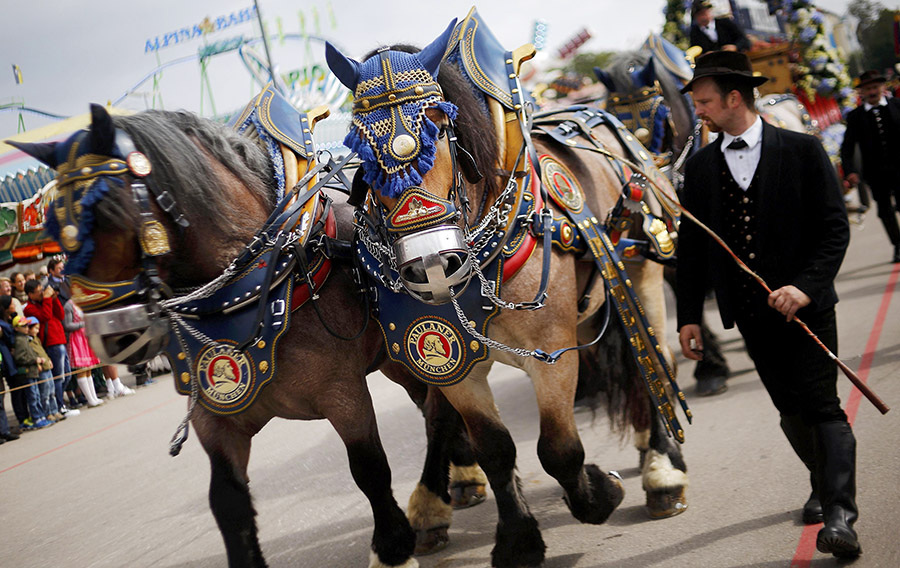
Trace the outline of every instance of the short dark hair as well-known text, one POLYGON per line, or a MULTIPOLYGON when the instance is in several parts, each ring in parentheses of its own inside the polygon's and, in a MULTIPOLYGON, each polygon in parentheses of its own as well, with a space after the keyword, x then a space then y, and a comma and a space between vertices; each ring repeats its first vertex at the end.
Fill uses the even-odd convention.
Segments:
POLYGON ((744 79, 727 76, 712 76, 718 90, 723 98, 732 91, 738 91, 741 96, 744 103, 750 110, 756 111, 755 103, 754 86, 744 79))
POLYGON ((59 259, 54 258, 49 261, 47 266, 48 270, 52 272, 56 267, 58 265, 62 263, 63 261, 59 259))
POLYGON ((37 288, 41 286, 41 283, 37 280, 29 280, 25 282, 24 290, 27 295, 32 294, 37 288))

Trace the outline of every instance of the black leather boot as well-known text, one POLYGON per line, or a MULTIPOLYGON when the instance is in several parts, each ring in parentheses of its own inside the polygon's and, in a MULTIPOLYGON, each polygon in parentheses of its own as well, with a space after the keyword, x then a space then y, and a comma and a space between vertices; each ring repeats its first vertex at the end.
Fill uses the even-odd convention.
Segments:
POLYGON ((858 511, 855 500, 855 464, 856 442, 850 425, 843 421, 833 421, 819 424, 814 428, 815 436, 820 498, 823 510, 825 526, 819 531, 817 538, 817 549, 824 553, 830 553, 839 558, 854 558, 862 554, 857 535, 852 527, 858 516, 858 511))
POLYGON ((892 259, 893 264, 894 263, 900 263, 900 244, 896 245, 894 245, 894 251, 892 259))
POLYGON ((781 415, 781 427, 795 452, 810 472, 811 493, 803 508, 802 515, 803 524, 815 524, 823 522, 823 512, 818 493, 818 483, 816 479, 815 452, 813 429, 802 422, 799 415, 788 416, 781 415))

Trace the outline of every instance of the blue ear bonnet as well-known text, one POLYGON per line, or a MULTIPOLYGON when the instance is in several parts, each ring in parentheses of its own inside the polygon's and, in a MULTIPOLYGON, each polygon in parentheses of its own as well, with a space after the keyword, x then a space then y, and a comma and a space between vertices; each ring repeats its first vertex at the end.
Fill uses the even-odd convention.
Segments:
POLYGON ((359 154, 363 164, 365 182, 386 197, 397 197, 407 188, 421 184, 423 176, 433 167, 439 128, 425 114, 426 108, 438 108, 452 120, 456 118, 457 106, 444 100, 441 90, 432 74, 428 72, 416 54, 384 50, 359 65, 359 81, 355 87, 352 126, 344 141, 345 145, 359 154))
MULTIPOLYGON (((58 174, 56 195, 48 205, 45 223, 45 229, 52 238, 61 244, 67 255, 67 274, 82 274, 87 269, 95 249, 94 239, 91 234, 95 223, 94 208, 114 187, 124 187, 124 182, 119 176, 128 172, 125 155, 120 155, 126 150, 116 145, 110 155, 95 154, 90 131, 85 130, 77 133, 64 142, 57 144, 54 149, 58 174), (72 226, 78 233, 63 235, 63 228, 72 226)), ((116 143, 124 138, 127 146, 133 147, 128 136, 121 132, 122 136, 116 136, 116 143)))

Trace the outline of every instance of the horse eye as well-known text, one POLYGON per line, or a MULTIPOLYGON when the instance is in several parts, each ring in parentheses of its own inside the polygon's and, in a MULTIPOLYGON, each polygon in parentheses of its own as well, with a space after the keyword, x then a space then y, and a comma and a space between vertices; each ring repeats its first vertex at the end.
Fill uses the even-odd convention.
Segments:
POLYGON ((446 137, 447 131, 447 125, 443 123, 440 128, 438 136, 438 139, 443 139, 446 137))

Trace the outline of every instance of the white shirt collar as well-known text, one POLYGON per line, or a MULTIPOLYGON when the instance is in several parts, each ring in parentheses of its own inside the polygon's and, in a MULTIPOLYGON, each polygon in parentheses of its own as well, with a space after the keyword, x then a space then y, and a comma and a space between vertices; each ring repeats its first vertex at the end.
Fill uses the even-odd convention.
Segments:
POLYGON ((875 106, 883 106, 887 105, 887 102, 886 97, 882 96, 879 101, 877 105, 872 105, 868 103, 869 102, 864 103, 864 109, 867 111, 871 110, 875 106))
POLYGON ((724 152, 726 148, 734 139, 740 137, 748 144, 747 150, 752 149, 761 142, 763 127, 762 121, 759 115, 757 115, 755 120, 751 126, 744 132, 736 136, 723 131, 722 134, 723 140, 720 148, 724 152))

